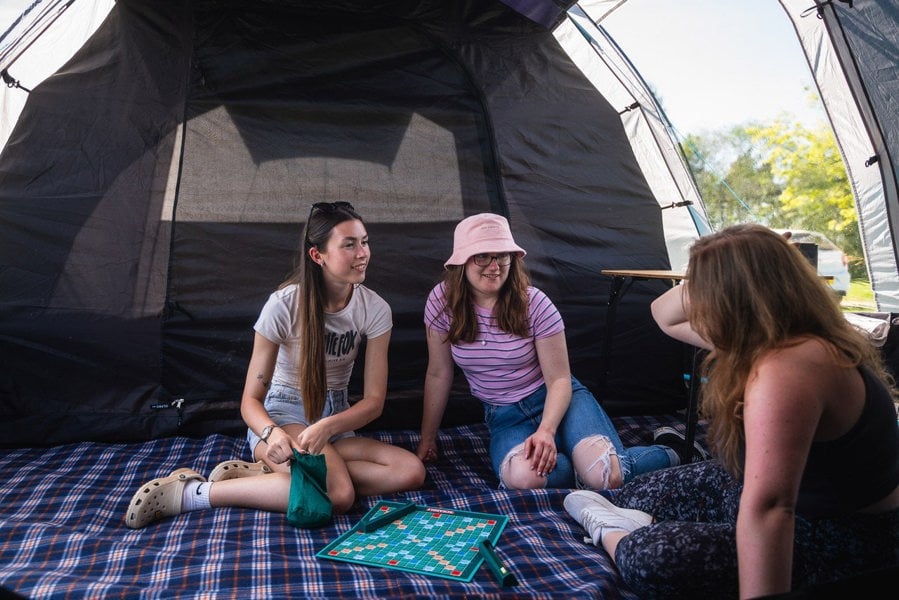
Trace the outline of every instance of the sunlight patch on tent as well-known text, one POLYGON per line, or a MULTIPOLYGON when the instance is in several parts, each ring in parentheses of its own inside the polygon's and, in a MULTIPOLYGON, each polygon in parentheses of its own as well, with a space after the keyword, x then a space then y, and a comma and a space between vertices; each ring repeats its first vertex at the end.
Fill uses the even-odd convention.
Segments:
MULTIPOLYGON (((318 154, 306 155, 303 124, 295 124, 296 132, 281 134, 279 139, 287 141, 281 158, 256 162, 246 144, 253 143, 254 131, 239 130, 225 106, 191 119, 184 134, 185 154, 191 157, 181 166, 179 198, 175 203, 180 158, 177 152, 173 155, 161 216, 164 220, 217 222, 305 223, 310 204, 320 201, 348 201, 355 204, 368 222, 418 222, 425 211, 429 220, 451 221, 463 217, 459 154, 454 134, 417 113, 412 115, 404 131, 397 151, 390 164, 318 154)), ((336 145, 352 146, 354 139, 333 140, 336 145)))

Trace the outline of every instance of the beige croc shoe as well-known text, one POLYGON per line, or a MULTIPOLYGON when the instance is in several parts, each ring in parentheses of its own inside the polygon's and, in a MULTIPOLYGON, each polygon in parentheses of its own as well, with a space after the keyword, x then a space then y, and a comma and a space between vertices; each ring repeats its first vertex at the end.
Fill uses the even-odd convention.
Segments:
POLYGON ((207 480, 196 471, 188 468, 181 468, 172 472, 169 476, 155 479, 141 486, 134 495, 129 505, 125 520, 128 527, 134 529, 138 529, 163 518, 177 515, 182 512, 182 504, 183 490, 187 482, 194 480, 202 482, 207 480))
POLYGON ((272 471, 264 462, 260 461, 253 463, 241 460, 229 460, 218 464, 212 471, 209 476, 208 481, 213 482, 271 473, 272 471))

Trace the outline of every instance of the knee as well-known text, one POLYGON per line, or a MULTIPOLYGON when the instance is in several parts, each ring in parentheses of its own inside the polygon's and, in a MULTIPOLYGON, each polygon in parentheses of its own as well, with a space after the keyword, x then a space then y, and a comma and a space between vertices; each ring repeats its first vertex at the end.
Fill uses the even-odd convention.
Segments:
POLYGON ((351 509, 355 501, 355 489, 350 481, 349 485, 343 484, 334 486, 334 489, 329 489, 328 495, 332 505, 332 510, 334 514, 343 514, 351 509))
POLYGON ((421 488, 424 484, 426 476, 426 469, 423 463, 416 455, 409 453, 409 455, 399 467, 398 472, 401 475, 398 484, 401 488, 397 491, 407 491, 421 488))
POLYGON ((615 448, 609 437, 601 435, 593 435, 580 441, 574 449, 573 454, 577 474, 583 484, 592 489, 602 490, 619 488, 623 483, 623 478, 620 461, 615 448))
POLYGON ((536 471, 532 469, 528 460, 524 458, 523 452, 524 444, 519 444, 508 453, 502 462, 499 475, 501 481, 504 486, 509 489, 538 489, 546 487, 547 481, 546 477, 538 475, 536 471))

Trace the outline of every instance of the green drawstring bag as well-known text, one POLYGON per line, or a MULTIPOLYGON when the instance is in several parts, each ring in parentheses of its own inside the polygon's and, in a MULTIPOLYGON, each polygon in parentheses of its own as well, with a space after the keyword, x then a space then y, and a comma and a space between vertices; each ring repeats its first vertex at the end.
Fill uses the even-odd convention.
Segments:
POLYGON ((287 515, 287 521, 292 525, 299 528, 311 528, 320 527, 329 523, 332 517, 332 505, 326 491, 326 462, 323 454, 312 455, 308 454, 301 454, 294 448, 291 464, 291 482, 287 515))

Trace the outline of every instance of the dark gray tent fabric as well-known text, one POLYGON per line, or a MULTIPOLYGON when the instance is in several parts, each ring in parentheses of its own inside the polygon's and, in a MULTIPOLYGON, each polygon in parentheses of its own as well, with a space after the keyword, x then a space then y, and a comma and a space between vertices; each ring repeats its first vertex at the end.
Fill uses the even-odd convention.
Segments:
POLYGON ((857 66, 865 84, 864 88, 872 109, 870 117, 876 125, 878 134, 883 136, 883 151, 890 157, 893 170, 889 175, 894 189, 898 186, 899 170, 899 129, 890 126, 889 117, 899 115, 899 82, 896 77, 899 53, 895 40, 899 39, 899 3, 866 1, 853 2, 851 7, 839 3, 832 5, 849 47, 849 52, 857 66))
MULTIPOLYGON (((860 1, 832 3, 827 11, 822 5, 820 15, 826 20, 831 38, 844 64, 844 71, 857 75, 848 78, 873 149, 862 165, 851 165, 856 168, 877 169, 883 186, 883 201, 878 207, 877 216, 866 220, 866 206, 861 206, 862 235, 870 261, 879 253, 889 255, 889 264, 899 265, 899 249, 895 243, 885 245, 884 232, 892 242, 899 233, 899 129, 896 125, 899 114, 899 49, 896 42, 899 37, 899 2, 860 1)), ((894 268, 891 277, 882 273, 886 269, 874 267, 871 280, 879 303, 890 308, 896 307, 899 301, 894 268)), ((877 263, 887 261, 878 256, 877 263)))
MULTIPOLYGON (((547 29, 499 2, 263 2, 120 0, 96 34, 61 70, 33 90, 0 161, 0 443, 38 445, 82 440, 123 441, 243 430, 238 408, 256 317, 266 297, 289 274, 311 203, 347 200, 365 217, 374 256, 366 283, 389 301, 394 314, 387 410, 376 426, 417 427, 426 360, 422 315, 425 296, 440 277, 458 219, 489 210, 508 216, 536 284, 549 294, 564 316, 573 373, 594 391, 611 413, 659 412, 684 405, 683 348, 660 333, 650 319, 647 303, 664 289, 664 282, 639 282, 629 289, 618 311, 610 370, 601 391, 602 350, 609 282, 601 268, 669 268, 660 210, 642 177, 617 113, 582 76, 547 29)), ((448 420, 477 419, 478 406, 458 383, 448 420)))

